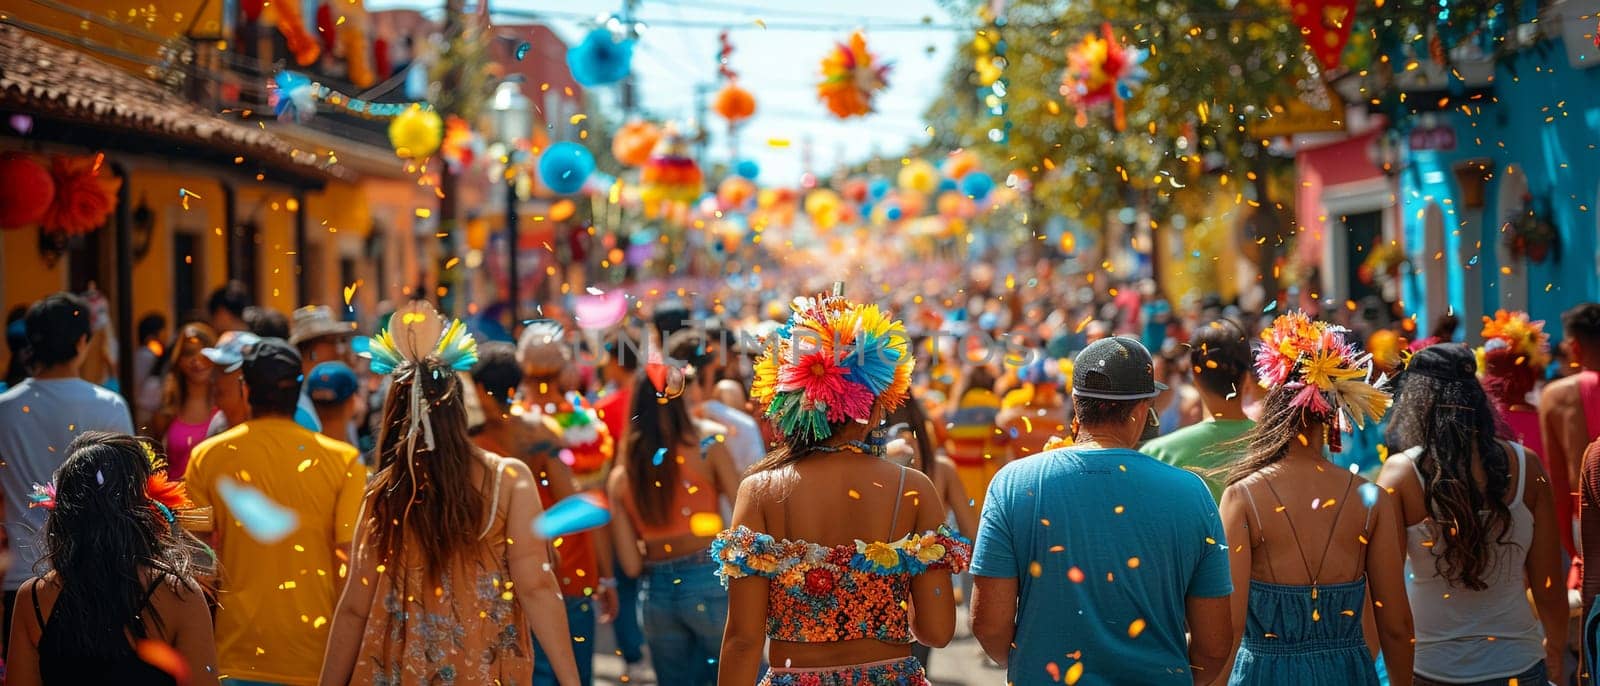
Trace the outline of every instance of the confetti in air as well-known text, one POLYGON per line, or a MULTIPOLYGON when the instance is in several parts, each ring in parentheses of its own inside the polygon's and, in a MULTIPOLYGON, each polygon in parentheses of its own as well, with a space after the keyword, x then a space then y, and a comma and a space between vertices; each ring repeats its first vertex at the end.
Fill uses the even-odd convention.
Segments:
POLYGON ((139 659, 171 676, 175 682, 181 686, 188 683, 190 678, 189 666, 182 656, 170 645, 162 641, 150 639, 140 639, 136 645, 136 651, 139 659))
POLYGON ((596 495, 581 493, 566 498, 554 505, 539 516, 533 524, 533 529, 539 536, 549 539, 581 532, 603 526, 611 521, 611 513, 596 495))
POLYGON ((531 44, 527 42, 523 42, 516 48, 515 55, 516 60, 521 61, 525 58, 531 47, 531 44))
POLYGON ((259 542, 269 545, 281 541, 298 528, 298 517, 295 512, 273 501, 259 490, 251 486, 239 483, 230 478, 224 477, 218 483, 219 495, 233 515, 243 527, 246 533, 259 542))

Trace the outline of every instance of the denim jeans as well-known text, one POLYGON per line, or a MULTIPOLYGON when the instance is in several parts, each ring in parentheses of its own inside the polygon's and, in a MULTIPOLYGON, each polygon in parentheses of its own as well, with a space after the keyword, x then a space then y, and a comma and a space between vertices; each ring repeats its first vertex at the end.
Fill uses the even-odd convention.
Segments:
POLYGON ((1431 680, 1416 674, 1413 681, 1416 686, 1506 686, 1510 684, 1518 684, 1522 686, 1542 686, 1548 682, 1546 663, 1542 660, 1533 666, 1515 676, 1469 682, 1443 682, 1431 680))
POLYGON ((703 551, 694 555, 649 564, 644 575, 643 624, 659 686, 699 686, 715 684, 722 638, 727 615, 728 596, 715 574, 718 565, 703 551))
MULTIPOLYGON (((568 625, 580 683, 583 686, 591 686, 593 678, 593 663, 596 620, 593 600, 587 597, 564 597, 568 625)), ((555 686, 557 680, 546 653, 534 640, 534 686, 555 686)))
POLYGON ((618 604, 617 615, 613 622, 612 627, 618 648, 625 662, 632 663, 640 662, 643 658, 643 650, 645 638, 640 627, 639 608, 640 589, 641 583, 639 578, 626 576, 619 567, 616 572, 618 604))

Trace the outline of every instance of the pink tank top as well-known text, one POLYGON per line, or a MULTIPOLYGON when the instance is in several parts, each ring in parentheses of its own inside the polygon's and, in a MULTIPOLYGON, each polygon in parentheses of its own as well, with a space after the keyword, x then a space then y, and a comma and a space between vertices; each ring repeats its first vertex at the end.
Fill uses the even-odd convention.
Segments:
POLYGON ((220 410, 218 410, 201 423, 189 423, 174 419, 166 434, 166 448, 168 467, 168 477, 173 480, 179 480, 184 477, 193 447, 206 438, 210 424, 220 410))

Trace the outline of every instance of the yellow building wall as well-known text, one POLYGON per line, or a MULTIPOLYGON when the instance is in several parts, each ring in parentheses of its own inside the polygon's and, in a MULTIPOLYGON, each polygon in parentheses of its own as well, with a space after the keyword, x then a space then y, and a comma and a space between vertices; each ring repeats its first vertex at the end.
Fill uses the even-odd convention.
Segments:
POLYGON ((165 313, 173 327, 187 319, 188 311, 174 311, 175 284, 174 266, 178 260, 187 258, 197 263, 195 306, 203 309, 208 294, 226 281, 227 267, 226 242, 223 232, 225 213, 221 184, 212 178, 189 173, 135 168, 130 173, 130 202, 136 207, 142 202, 153 211, 155 228, 148 253, 133 266, 133 314, 136 319, 150 312, 165 313), (176 235, 179 231, 194 234, 199 249, 192 255, 176 255, 176 235))

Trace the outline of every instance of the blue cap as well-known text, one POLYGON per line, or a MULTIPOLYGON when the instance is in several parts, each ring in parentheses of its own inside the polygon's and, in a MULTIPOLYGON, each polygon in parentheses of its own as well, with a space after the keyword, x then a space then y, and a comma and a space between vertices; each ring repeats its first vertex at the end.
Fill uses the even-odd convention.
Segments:
POLYGON ((343 362, 332 361, 321 363, 315 366, 307 377, 308 396, 315 402, 332 403, 342 402, 353 396, 358 387, 358 380, 353 370, 343 362))

